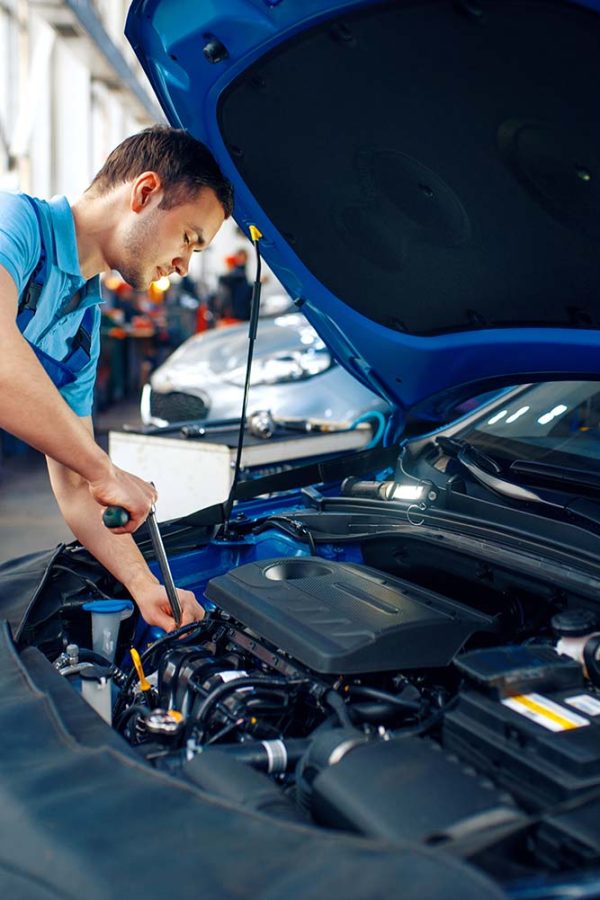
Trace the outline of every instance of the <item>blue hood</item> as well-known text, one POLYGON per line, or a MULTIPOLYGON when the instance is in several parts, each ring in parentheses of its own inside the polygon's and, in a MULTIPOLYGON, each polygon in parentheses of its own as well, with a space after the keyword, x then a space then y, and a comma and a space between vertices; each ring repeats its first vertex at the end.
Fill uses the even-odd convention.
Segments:
POLYGON ((455 400, 499 385, 562 378, 600 377, 600 26, 599 3, 476 1, 370 3, 359 0, 133 0, 125 31, 171 124, 185 128, 207 144, 236 188, 235 219, 246 232, 252 222, 263 232, 262 254, 342 364, 401 411, 434 406, 451 393, 455 400))

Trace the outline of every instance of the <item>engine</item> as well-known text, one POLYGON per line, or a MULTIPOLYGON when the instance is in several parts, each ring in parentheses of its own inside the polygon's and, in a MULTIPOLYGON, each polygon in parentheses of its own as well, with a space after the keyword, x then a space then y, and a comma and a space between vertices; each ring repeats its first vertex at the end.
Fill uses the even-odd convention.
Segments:
POLYGON ((212 794, 275 816, 394 841, 409 840, 444 846, 493 870, 518 860, 517 874, 542 866, 555 870, 600 857, 600 697, 595 663, 585 666, 581 651, 598 622, 590 609, 572 609, 555 615, 543 636, 514 640, 518 629, 487 602, 467 604, 409 580, 368 566, 313 557, 287 557, 254 561, 211 579, 204 593, 214 606, 204 621, 149 643, 127 673, 71 646, 54 664, 64 673, 96 686, 96 704, 102 682, 112 701, 96 707, 149 763, 212 794))

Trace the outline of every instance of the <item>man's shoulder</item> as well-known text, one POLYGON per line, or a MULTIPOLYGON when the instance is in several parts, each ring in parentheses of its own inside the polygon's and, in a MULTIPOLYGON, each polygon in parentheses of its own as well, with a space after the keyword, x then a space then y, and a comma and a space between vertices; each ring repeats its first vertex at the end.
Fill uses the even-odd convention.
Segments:
POLYGON ((22 210, 29 214, 34 215, 32 204, 33 198, 29 195, 23 192, 0 190, 0 204, 5 208, 10 208, 16 211, 22 210))
POLYGON ((34 237, 38 234, 37 216, 33 204, 35 200, 23 192, 14 192, 0 191, 0 214, 4 227, 12 231, 21 230, 34 237))
POLYGON ((41 251, 41 239, 37 217, 30 198, 25 194, 0 191, 0 262, 7 270, 15 282, 19 292, 23 288, 27 277, 35 265, 41 251))

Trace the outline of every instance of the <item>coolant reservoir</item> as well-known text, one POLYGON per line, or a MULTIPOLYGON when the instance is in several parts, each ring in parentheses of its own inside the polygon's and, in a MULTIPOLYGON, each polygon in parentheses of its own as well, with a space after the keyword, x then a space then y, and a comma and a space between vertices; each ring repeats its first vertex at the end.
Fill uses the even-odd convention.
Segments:
POLYGON ((121 620, 133 614, 133 603, 128 600, 98 600, 85 603, 83 609, 91 613, 92 625, 92 640, 93 650, 112 663, 114 659, 121 620))
POLYGON ((98 666, 91 666, 81 670, 82 696, 109 725, 112 720, 112 679, 110 675, 111 670, 107 668, 98 666))
POLYGON ((582 609, 564 611, 552 617, 551 625, 558 639, 556 645, 557 652, 570 657, 584 666, 584 648, 590 637, 598 634, 598 619, 596 613, 591 610, 582 609))

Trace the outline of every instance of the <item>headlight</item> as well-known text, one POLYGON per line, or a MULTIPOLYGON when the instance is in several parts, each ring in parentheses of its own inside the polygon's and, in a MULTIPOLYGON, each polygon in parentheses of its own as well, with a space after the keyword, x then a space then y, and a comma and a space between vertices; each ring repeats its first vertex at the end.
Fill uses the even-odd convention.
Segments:
MULTIPOLYGON (((285 383, 306 380, 327 370, 333 365, 332 357, 326 349, 318 350, 311 348, 304 351, 300 350, 282 355, 269 358, 257 359, 253 361, 250 383, 252 386, 285 383)), ((230 371, 225 377, 227 381, 239 386, 243 386, 245 377, 245 366, 240 366, 230 371)))

